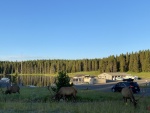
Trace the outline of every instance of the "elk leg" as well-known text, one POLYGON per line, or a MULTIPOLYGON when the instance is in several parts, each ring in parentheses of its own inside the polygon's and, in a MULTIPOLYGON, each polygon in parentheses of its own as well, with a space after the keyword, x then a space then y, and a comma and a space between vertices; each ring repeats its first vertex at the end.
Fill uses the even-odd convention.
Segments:
POLYGON ((63 95, 63 99, 65 102, 66 98, 65 95, 63 95))
POLYGON ((132 99, 130 97, 130 103, 132 103, 132 99))
POLYGON ((123 97, 124 101, 126 104, 127 106, 127 98, 125 97, 123 97))
POLYGON ((123 98, 123 99, 126 104, 127 100, 124 96, 123 98))
POLYGON ((76 101, 76 95, 73 94, 72 96, 73 96, 74 101, 76 101))
POLYGON ((59 95, 58 97, 58 101, 61 101, 59 100, 63 99, 63 95, 59 95))

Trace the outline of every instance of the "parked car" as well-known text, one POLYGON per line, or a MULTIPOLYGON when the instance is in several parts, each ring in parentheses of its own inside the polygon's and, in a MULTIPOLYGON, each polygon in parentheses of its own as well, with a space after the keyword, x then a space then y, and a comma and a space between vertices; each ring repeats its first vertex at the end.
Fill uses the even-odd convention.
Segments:
POLYGON ((121 77, 116 77, 116 80, 118 80, 122 81, 124 79, 121 77))
POLYGON ((133 79, 129 78, 127 79, 123 79, 123 81, 132 82, 135 80, 133 79))
POLYGON ((1 81, 8 82, 10 82, 10 79, 8 78, 3 77, 2 79, 1 77, 1 81))
POLYGON ((10 85, 10 79, 8 78, 4 78, 6 77, 0 79, 0 87, 6 87, 10 85))
POLYGON ((137 93, 140 92, 140 88, 137 82, 134 82, 130 81, 132 82, 126 81, 128 82, 119 82, 112 87, 111 90, 114 92, 121 92, 121 91, 124 87, 128 87, 132 89, 133 93, 137 93))

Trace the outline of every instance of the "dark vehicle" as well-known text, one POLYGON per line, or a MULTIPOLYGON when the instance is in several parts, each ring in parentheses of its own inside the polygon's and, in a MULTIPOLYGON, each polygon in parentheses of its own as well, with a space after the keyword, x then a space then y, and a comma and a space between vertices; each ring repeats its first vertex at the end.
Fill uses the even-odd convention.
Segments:
POLYGON ((135 80, 133 79, 129 78, 127 79, 123 79, 123 81, 132 82, 135 80))
POLYGON ((133 81, 129 82, 128 81, 126 82, 119 82, 112 87, 111 90, 114 92, 121 92, 121 91, 124 87, 128 87, 132 89, 133 93, 137 93, 141 91, 140 90, 138 83, 137 85, 137 82, 131 82, 133 81))

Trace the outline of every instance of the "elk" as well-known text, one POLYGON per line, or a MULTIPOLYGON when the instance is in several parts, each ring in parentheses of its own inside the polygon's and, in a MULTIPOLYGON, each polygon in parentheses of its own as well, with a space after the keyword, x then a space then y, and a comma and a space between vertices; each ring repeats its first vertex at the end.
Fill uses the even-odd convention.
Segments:
POLYGON ((122 89, 121 93, 123 97, 125 103, 127 103, 127 99, 130 99, 130 102, 132 102, 134 106, 135 108, 137 104, 137 102, 138 100, 143 97, 145 93, 143 93, 138 99, 134 99, 136 98, 134 97, 132 89, 128 88, 130 87, 126 87, 122 89))
POLYGON ((73 87, 61 87, 57 93, 55 94, 54 98, 59 101, 62 97, 65 101, 67 99, 65 98, 72 97, 74 98, 75 101, 76 99, 77 90, 73 87))
POLYGON ((20 95, 20 87, 17 85, 13 85, 11 86, 7 86, 7 90, 6 88, 5 94, 17 93, 17 91, 20 95))

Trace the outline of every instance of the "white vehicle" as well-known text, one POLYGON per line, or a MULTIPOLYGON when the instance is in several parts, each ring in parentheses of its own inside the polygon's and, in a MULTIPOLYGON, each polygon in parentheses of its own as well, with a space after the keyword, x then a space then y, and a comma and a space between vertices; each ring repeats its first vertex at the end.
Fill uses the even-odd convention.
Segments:
POLYGON ((1 81, 8 82, 9 84, 10 80, 9 78, 2 77, 4 78, 1 78, 1 81))
POLYGON ((134 76, 134 79, 137 80, 139 79, 138 76, 134 76))
POLYGON ((116 77, 116 80, 123 80, 123 78, 121 77, 116 77))
POLYGON ((130 79, 128 78, 132 79, 135 79, 135 77, 130 75, 128 75, 123 78, 125 79, 130 79))

